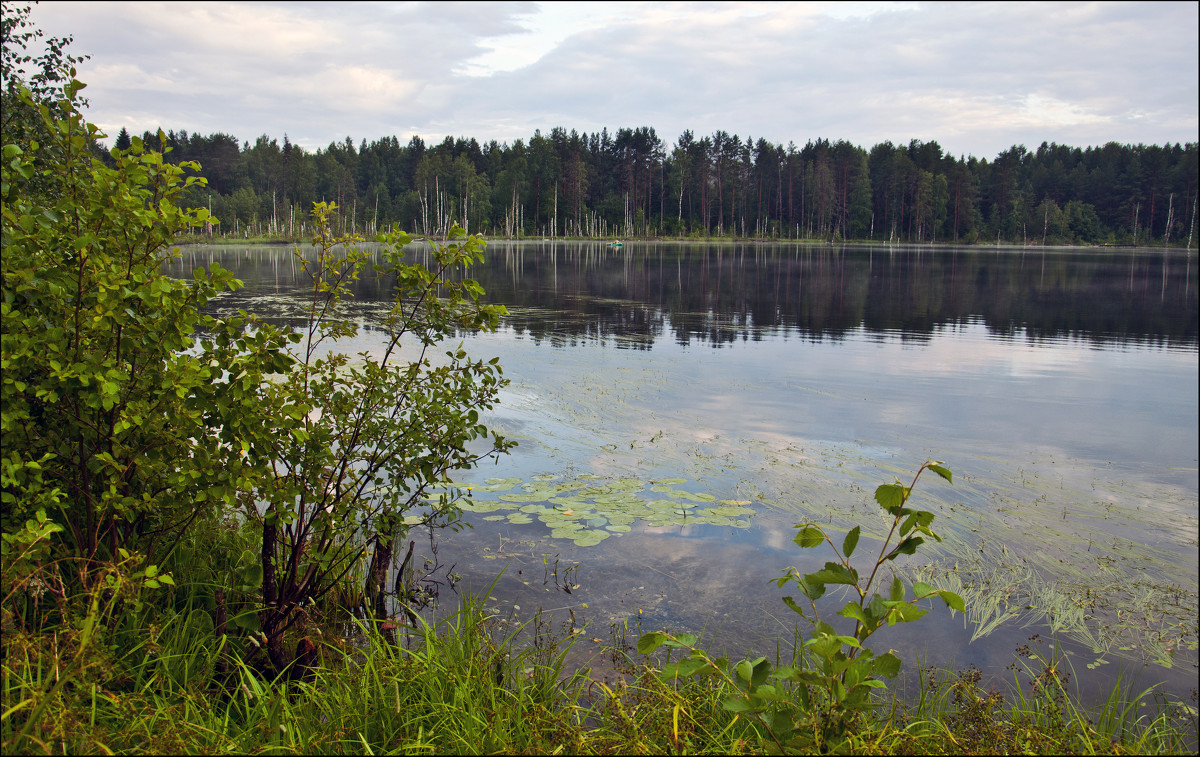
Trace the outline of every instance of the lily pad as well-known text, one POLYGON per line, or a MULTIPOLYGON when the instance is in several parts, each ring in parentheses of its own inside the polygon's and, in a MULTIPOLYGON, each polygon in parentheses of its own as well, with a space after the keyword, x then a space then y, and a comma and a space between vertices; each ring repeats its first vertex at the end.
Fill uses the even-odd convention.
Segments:
MULTIPOLYGON (((721 527, 749 527, 747 517, 754 514, 747 500, 720 500, 717 506, 701 507, 718 501, 714 495, 674 488, 688 480, 680 478, 668 478, 648 483, 632 477, 605 480, 596 475, 582 474, 567 479, 549 474, 542 474, 524 483, 514 479, 488 479, 488 486, 502 487, 509 492, 492 499, 473 498, 463 503, 463 510, 479 513, 508 510, 510 514, 486 516, 485 520, 498 521, 505 520, 514 525, 532 523, 535 517, 550 529, 550 537, 568 539, 580 546, 592 546, 613 534, 631 531, 636 521, 641 520, 652 528, 688 524, 709 524, 721 527)), ((474 491, 483 491, 484 487, 474 487, 474 491)))
POLYGON ((537 502, 544 501, 546 497, 535 494, 505 494, 499 496, 498 499, 504 502, 522 503, 531 502, 537 502))
POLYGON ((492 493, 509 490, 521 483, 521 478, 488 478, 483 485, 459 482, 449 482, 437 488, 451 488, 466 489, 470 488, 474 493, 492 493))
POLYGON ((680 499, 698 502, 711 502, 717 499, 712 495, 701 493, 696 493, 676 489, 665 492, 669 497, 676 499, 680 499))
POLYGON ((476 513, 487 513, 505 509, 512 509, 507 503, 491 500, 469 500, 460 504, 461 508, 465 511, 476 513))
POLYGON ((610 532, 590 530, 581 532, 572 539, 576 545, 581 547, 594 546, 610 536, 610 532))

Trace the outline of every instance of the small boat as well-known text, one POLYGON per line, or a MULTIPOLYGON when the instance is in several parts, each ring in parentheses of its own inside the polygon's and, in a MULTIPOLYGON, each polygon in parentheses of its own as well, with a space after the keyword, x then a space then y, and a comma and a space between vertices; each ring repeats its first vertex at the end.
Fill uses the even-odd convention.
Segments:
POLYGON ((607 246, 614 248, 619 248, 623 246, 623 242, 619 241, 615 241, 611 243, 607 246))

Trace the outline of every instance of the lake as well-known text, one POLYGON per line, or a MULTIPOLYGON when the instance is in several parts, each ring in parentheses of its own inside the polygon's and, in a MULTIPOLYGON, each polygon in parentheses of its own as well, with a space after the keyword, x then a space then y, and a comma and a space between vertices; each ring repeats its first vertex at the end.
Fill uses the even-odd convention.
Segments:
MULTIPOLYGON (((926 665, 977 666, 992 679, 1010 681, 1014 650, 1035 634, 1059 644, 1086 692, 1111 684, 1120 670, 1143 688, 1157 682, 1184 699, 1194 691, 1197 667, 1198 312, 1196 255, 1180 250, 671 243, 490 242, 487 262, 470 273, 509 314, 496 333, 461 336, 473 356, 499 358, 511 383, 487 423, 520 443, 512 454, 458 477, 473 487, 466 531, 416 541, 446 574, 463 576, 458 590, 485 591, 501 570, 490 604, 515 623, 544 608, 555 625, 588 623, 575 648, 581 654, 610 640, 612 628, 700 632, 727 655, 769 654, 792 640, 797 619, 770 580, 790 565, 812 571, 833 556, 792 544, 796 524, 811 520, 835 530, 863 525, 862 559, 886 533, 873 488, 911 475, 927 458, 941 459, 955 473, 953 486, 928 473, 915 488, 914 505, 934 511, 943 541, 897 568, 967 598, 968 617, 938 608, 916 623, 881 630, 871 641, 879 651, 896 648, 911 671, 918 655, 926 665)), ((166 269, 178 277, 215 260, 247 284, 216 302, 218 311, 242 307, 285 322, 305 287, 286 247, 187 248, 166 269)), ((362 283, 352 307, 365 328, 346 353, 372 348, 371 320, 390 296, 387 280, 362 283)), ((828 614, 845 604, 830 597, 828 614)))

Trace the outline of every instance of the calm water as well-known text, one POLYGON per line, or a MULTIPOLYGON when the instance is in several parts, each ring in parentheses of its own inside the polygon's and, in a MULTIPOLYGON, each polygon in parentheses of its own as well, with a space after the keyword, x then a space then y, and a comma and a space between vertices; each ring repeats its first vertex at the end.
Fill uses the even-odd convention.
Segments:
MULTIPOLYGON (((971 621, 938 609, 917 624, 879 632, 876 645, 922 655, 928 664, 975 665, 1004 679, 1015 648, 1035 632, 1058 639, 1082 681, 1109 682, 1118 669, 1187 697, 1195 685, 1197 560, 1197 258, 1183 252, 762 245, 600 244, 529 242, 490 244, 488 262, 471 273, 510 314, 496 334, 462 336, 472 354, 499 357, 511 382, 489 423, 521 443, 513 454, 460 478, 478 488, 472 531, 439 537, 437 558, 479 592, 505 567, 492 603, 515 620, 529 619, 538 606, 589 624, 577 648, 609 640, 610 623, 701 632, 728 653, 774 653, 778 639, 791 640, 794 618, 769 580, 790 564, 811 570, 831 556, 791 544, 795 524, 806 520, 883 535, 871 494, 877 484, 908 476, 928 457, 946 460, 956 484, 922 478, 916 501, 935 512, 944 543, 904 568, 972 589, 976 611, 971 621), (605 538, 583 547, 539 519, 538 504, 555 484, 597 511, 601 501, 633 501, 637 513, 666 498, 725 509, 709 518, 593 517, 583 525, 605 538)), ((245 290, 222 297, 218 308, 245 307, 286 321, 303 286, 285 248, 187 249, 170 270, 179 276, 214 259, 246 282, 245 290)), ((387 280, 363 284, 354 305, 369 328, 373 302, 387 301, 387 280)), ((372 346, 368 327, 348 353, 372 346)))

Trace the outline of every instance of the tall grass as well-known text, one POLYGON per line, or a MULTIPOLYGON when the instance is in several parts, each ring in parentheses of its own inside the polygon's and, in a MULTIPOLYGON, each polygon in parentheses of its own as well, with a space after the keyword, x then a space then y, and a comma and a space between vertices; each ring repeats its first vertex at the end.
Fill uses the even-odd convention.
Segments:
MULTIPOLYGON (((631 656, 616 627, 607 652, 616 666, 609 681, 566 663, 575 634, 553 633, 540 617, 518 625, 486 608, 487 597, 462 598, 448 617, 397 630, 364 620, 308 632, 319 648, 314 664, 272 677, 264 674, 256 648, 242 637, 217 635, 202 591, 181 591, 158 606, 146 601, 109 614, 86 645, 78 623, 26 628, 6 614, 0 687, 0 749, 5 753, 369 753, 758 753, 770 747, 753 721, 725 709, 721 703, 732 695, 718 679, 662 680, 646 658, 631 656)), ((920 671, 920 689, 911 702, 885 698, 849 742, 852 751, 885 754, 1028 753, 1192 753, 1196 745, 1196 709, 1119 682, 1102 707, 1082 711, 1068 695, 1068 671, 1056 654, 1030 650, 1014 669, 1012 686, 1002 691, 984 690, 979 672, 920 671)))
POLYGON ((982 688, 982 673, 974 668, 958 672, 920 668, 919 690, 910 706, 893 706, 884 732, 891 731, 889 753, 972 754, 1032 753, 1039 754, 1194 754, 1198 741, 1196 707, 1168 700, 1151 687, 1138 691, 1119 678, 1103 705, 1083 710, 1068 693, 1070 676, 1066 656, 1026 649, 1017 656, 1027 661, 1014 663, 1012 684, 998 688, 982 688))

